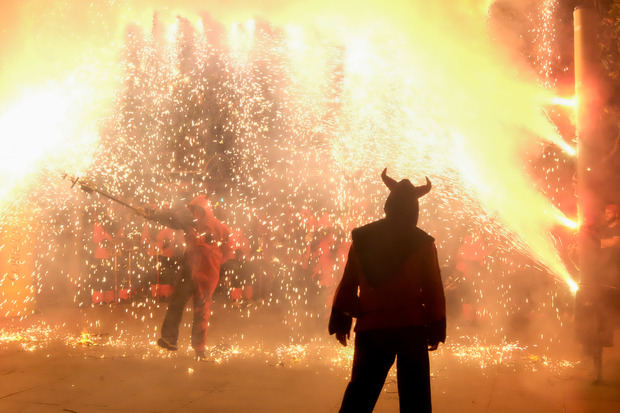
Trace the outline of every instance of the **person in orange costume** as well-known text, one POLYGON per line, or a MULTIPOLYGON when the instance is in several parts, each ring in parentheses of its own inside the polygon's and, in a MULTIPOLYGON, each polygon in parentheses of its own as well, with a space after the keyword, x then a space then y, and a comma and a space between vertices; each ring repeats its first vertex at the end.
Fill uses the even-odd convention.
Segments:
POLYGON ((174 289, 162 327, 161 336, 158 341, 158 345, 169 350, 176 350, 180 323, 185 305, 189 298, 193 298, 193 319, 191 343, 198 359, 205 359, 205 352, 206 336, 213 293, 218 283, 221 264, 232 257, 232 252, 229 245, 230 229, 215 217, 206 196, 201 195, 194 198, 187 207, 172 211, 161 211, 157 212, 145 211, 148 218, 173 229, 183 229, 185 236, 186 249, 181 268, 182 273, 174 289))

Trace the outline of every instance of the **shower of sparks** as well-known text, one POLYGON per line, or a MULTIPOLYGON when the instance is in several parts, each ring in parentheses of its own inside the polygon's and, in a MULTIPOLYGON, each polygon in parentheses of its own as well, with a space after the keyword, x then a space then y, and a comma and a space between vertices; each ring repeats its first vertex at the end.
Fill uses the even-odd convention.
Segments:
MULTIPOLYGON (((215 363, 257 352, 276 363, 306 360, 312 352, 298 343, 315 332, 307 326, 324 325, 330 300, 343 268, 352 228, 380 217, 387 192, 378 175, 386 165, 396 178, 409 177, 418 185, 428 175, 435 189, 421 201, 421 226, 436 237, 445 282, 465 282, 471 287, 476 316, 490 324, 494 334, 505 334, 504 325, 515 313, 547 311, 560 326, 576 286, 563 260, 557 227, 575 230, 577 226, 558 206, 559 183, 546 180, 562 161, 576 155, 546 116, 540 102, 549 103, 550 90, 516 77, 482 39, 469 38, 477 47, 470 53, 456 47, 458 37, 419 20, 420 39, 436 39, 433 50, 411 40, 416 33, 404 34, 388 26, 351 32, 298 21, 279 27, 258 18, 223 24, 206 15, 161 19, 155 14, 150 25, 129 25, 124 32, 120 84, 113 87, 114 102, 106 117, 87 110, 99 92, 109 95, 111 85, 67 80, 32 93, 0 113, 0 136, 12 145, 0 169, 0 233, 6 234, 0 253, 16 256, 0 276, 0 308, 5 316, 24 317, 34 311, 34 298, 70 293, 75 306, 88 307, 118 302, 114 331, 123 331, 126 320, 144 323, 143 339, 153 345, 159 333, 161 299, 151 294, 161 266, 152 235, 160 229, 114 205, 80 192, 61 179, 62 172, 79 176, 133 204, 161 207, 175 203, 178 176, 186 176, 191 194, 208 193, 217 215, 233 229, 247 274, 242 281, 234 271, 224 272, 216 299, 224 309, 249 319, 262 310, 284 311, 281 327, 289 330, 290 344, 270 350, 229 346, 208 348, 215 363), (114 257, 106 260, 94 259, 93 225, 102 225, 111 235, 114 257), (467 280, 454 269, 460 247, 482 245, 467 280), (523 283, 523 273, 535 274, 537 299, 529 301, 513 284, 523 283), (532 179, 533 163, 546 143, 542 158, 554 164, 532 179), (17 294, 23 284, 30 290, 17 294), (232 289, 242 299, 232 299, 232 289)), ((127 335, 99 336, 86 332, 63 340, 72 347, 129 349, 136 344, 127 335)), ((475 345, 452 352, 460 358, 489 358, 522 348, 492 349, 475 345)), ((324 359, 349 364, 350 350, 333 351, 324 359)), ((172 357, 140 342, 148 356, 172 357)), ((27 342, 35 346, 45 344, 45 335, 27 342)), ((87 331, 97 330, 100 320, 90 320, 87 331)))
POLYGON ((554 26, 555 22, 554 15, 558 5, 558 0, 543 0, 539 6, 541 11, 537 15, 539 22, 536 26, 535 31, 537 50, 535 59, 540 71, 543 76, 543 82, 546 87, 550 87, 554 86, 554 66, 558 57, 557 52, 554 48, 556 31, 554 26))
MULTIPOLYGON (((68 334, 66 326, 54 326, 44 323, 18 328, 14 326, 0 330, 0 350, 18 348, 30 352, 38 351, 44 353, 59 349, 58 345, 64 345, 68 351, 67 356, 103 359, 116 357, 150 359, 190 359, 194 356, 192 350, 181 346, 178 352, 169 352, 157 348, 154 342, 143 340, 135 340, 134 336, 115 336, 91 334, 87 332, 76 334, 68 334)), ((560 358, 551 358, 539 349, 516 342, 488 343, 474 337, 463 336, 454 338, 450 344, 440 348, 433 357, 433 376, 440 375, 443 365, 453 360, 461 364, 486 369, 497 367, 514 368, 518 366, 532 371, 547 370, 557 374, 574 368, 579 362, 560 358)), ((349 370, 353 359, 353 346, 343 347, 334 341, 329 343, 313 342, 303 344, 253 345, 248 343, 236 344, 232 342, 206 346, 206 361, 220 366, 235 360, 255 360, 263 362, 270 366, 288 368, 326 366, 345 372, 349 370)), ((188 375, 194 374, 195 369, 189 366, 188 375)))

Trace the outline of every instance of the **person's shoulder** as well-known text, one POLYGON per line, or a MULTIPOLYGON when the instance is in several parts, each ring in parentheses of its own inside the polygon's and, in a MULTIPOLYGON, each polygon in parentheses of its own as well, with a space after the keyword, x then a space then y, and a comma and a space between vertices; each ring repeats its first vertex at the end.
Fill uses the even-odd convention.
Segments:
POLYGON ((420 240, 421 242, 426 243, 430 245, 434 245, 435 240, 436 239, 423 230, 417 227, 416 227, 414 231, 414 236, 420 240))
POLYGON ((352 230, 351 234, 353 243, 356 244, 361 240, 365 238, 375 236, 380 233, 386 232, 387 228, 385 219, 381 219, 356 228, 352 230))
POLYGON ((393 223, 392 225, 385 219, 381 219, 357 228, 352 231, 352 239, 354 244, 364 239, 373 238, 384 238, 395 232, 398 233, 405 234, 406 239, 410 242, 416 245, 427 244, 430 246, 434 245, 435 239, 430 235, 418 227, 401 232, 400 228, 395 230, 393 223))
POLYGON ((226 239, 228 239, 232 237, 233 236, 233 232, 231 228, 222 221, 218 219, 214 219, 214 225, 220 236, 226 239))
POLYGON ((356 228, 352 230, 352 234, 357 234, 369 231, 370 230, 379 228, 384 226, 386 221, 385 219, 381 219, 364 225, 356 228))

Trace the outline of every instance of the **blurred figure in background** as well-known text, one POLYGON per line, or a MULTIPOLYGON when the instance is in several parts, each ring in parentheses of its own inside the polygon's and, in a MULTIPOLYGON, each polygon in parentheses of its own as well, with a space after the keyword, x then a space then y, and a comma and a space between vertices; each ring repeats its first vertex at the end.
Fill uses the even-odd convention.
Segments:
MULTIPOLYGON (((576 312, 575 319, 577 336, 583 346, 585 354, 592 357, 594 365, 595 383, 602 381, 603 365, 602 359, 603 348, 613 346, 613 335, 620 311, 620 208, 615 204, 610 204, 605 207, 603 224, 596 232, 593 227, 584 232, 584 249, 588 249, 592 261, 588 267, 592 269, 591 279, 583 279, 576 300, 576 312)), ((586 270, 585 275, 591 274, 586 270)))
POLYGON ((185 235, 186 250, 182 260, 181 273, 171 297, 167 312, 162 326, 161 337, 158 341, 158 345, 169 350, 176 350, 180 324, 185 305, 189 298, 193 298, 193 319, 191 344, 198 359, 205 359, 205 343, 213 292, 218 284, 221 264, 233 256, 229 244, 230 230, 214 216, 212 209, 205 195, 196 196, 186 207, 155 212, 151 211, 144 211, 148 218, 170 228, 183 230, 185 235))
POLYGON ((602 228, 600 233, 602 254, 602 258, 603 270, 605 274, 605 281, 618 288, 620 279, 620 207, 616 204, 610 204, 606 206, 604 213, 605 224, 602 228))
POLYGON ((93 252, 93 256, 95 260, 94 273, 94 277, 91 277, 91 295, 93 304, 108 303, 115 301, 115 293, 118 287, 119 263, 119 252, 122 248, 120 246, 124 237, 124 233, 119 219, 111 206, 105 206, 103 212, 93 226, 93 232, 92 241, 94 245, 93 252))

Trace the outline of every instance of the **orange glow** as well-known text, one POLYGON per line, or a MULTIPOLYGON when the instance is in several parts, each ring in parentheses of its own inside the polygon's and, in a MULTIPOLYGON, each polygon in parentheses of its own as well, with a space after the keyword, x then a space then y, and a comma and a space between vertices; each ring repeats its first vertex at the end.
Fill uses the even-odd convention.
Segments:
MULTIPOLYGON (((87 25, 101 14, 83 10, 75 12, 77 16, 88 17, 70 36, 79 38, 84 33, 84 41, 76 44, 61 41, 63 36, 46 28, 35 28, 23 44, 40 46, 35 39, 44 37, 50 53, 58 52, 63 58, 61 68, 73 68, 77 58, 87 51, 95 53, 94 62, 116 62, 124 27, 131 22, 138 22, 148 33, 155 9, 163 8, 162 22, 166 23, 168 40, 173 43, 178 29, 177 14, 194 19, 198 10, 214 8, 214 15, 226 15, 235 22, 227 33, 233 55, 240 64, 245 62, 253 45, 257 25, 251 15, 262 10, 276 22, 284 20, 291 25, 286 34, 294 65, 302 70, 290 77, 304 81, 300 87, 309 96, 326 91, 325 70, 310 70, 319 62, 330 61, 321 51, 319 41, 307 34, 322 29, 334 44, 344 44, 344 74, 340 122, 328 149, 338 169, 345 172, 372 167, 378 170, 387 165, 398 176, 421 177, 429 174, 437 190, 433 194, 441 205, 449 209, 457 198, 466 209, 481 204, 479 223, 491 217, 502 224, 496 231, 506 231, 506 238, 535 258, 570 285, 572 281, 550 237, 550 231, 559 221, 570 227, 543 195, 536 191, 524 169, 528 151, 544 140, 557 144, 567 153, 575 156, 575 150, 565 142, 544 114, 541 102, 548 102, 548 93, 518 61, 508 61, 486 33, 486 21, 490 0, 465 0, 457 2, 433 2, 420 11, 417 6, 403 0, 388 3, 375 1, 362 4, 345 1, 337 6, 327 7, 328 2, 292 2, 284 8, 282 2, 268 2, 262 6, 235 0, 228 11, 218 2, 181 1, 177 10, 166 9, 164 1, 138 1, 132 9, 110 2, 101 7, 106 25, 87 25)), ((97 140, 95 117, 85 111, 84 103, 93 100, 89 86, 97 85, 98 94, 104 88, 95 80, 92 84, 57 84, 26 94, 0 115, 0 136, 20 137, 10 149, 2 154, 0 174, 0 200, 21 183, 27 175, 49 159, 53 167, 77 175, 79 170, 87 167, 97 140)), ((32 67, 40 57, 31 48, 11 67, 12 79, 21 79, 20 71, 34 72, 32 67)), ((309 98, 299 105, 310 111, 326 111, 309 98)), ((75 15, 63 15, 56 23, 75 21, 75 15)), ((39 7, 31 15, 45 8, 46 2, 35 2, 39 7)))

